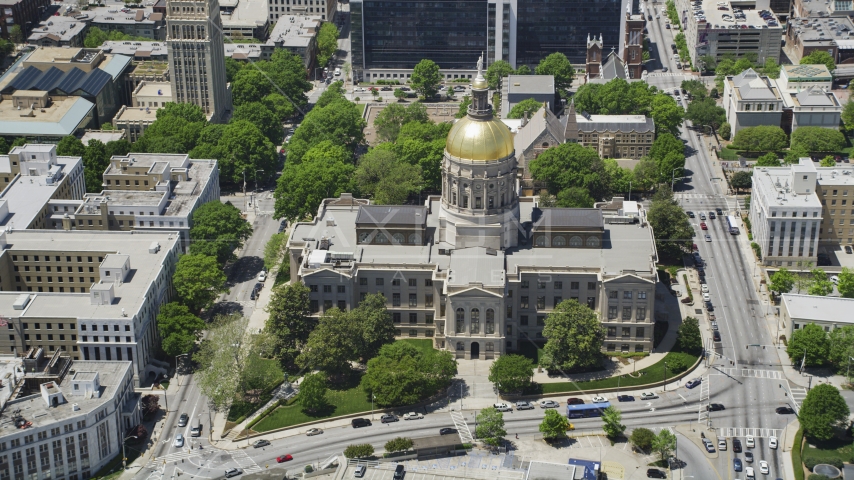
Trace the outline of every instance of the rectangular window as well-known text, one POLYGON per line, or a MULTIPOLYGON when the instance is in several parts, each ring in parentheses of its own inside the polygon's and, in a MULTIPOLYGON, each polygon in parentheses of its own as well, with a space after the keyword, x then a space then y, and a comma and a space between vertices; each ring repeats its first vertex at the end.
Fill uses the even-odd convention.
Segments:
POLYGON ((400 294, 398 293, 393 293, 392 304, 395 307, 399 307, 400 305, 400 294))
POLYGON ((400 280, 398 279, 393 279, 392 282, 392 286, 400 286, 400 280))
POLYGON ((617 307, 615 306, 609 306, 608 311, 608 319, 616 319, 617 317, 617 307))
POLYGON ((392 314, 393 316, 393 323, 399 324, 400 322, 401 324, 401 314, 398 312, 396 312, 392 314))
POLYGON ((607 327, 607 336, 610 337, 616 337, 617 331, 617 327, 607 327))
POLYGON ((526 315, 521 315, 520 318, 520 325, 528 325, 528 316, 526 315))
POLYGON ((647 292, 645 291, 639 291, 638 294, 638 299, 642 299, 643 300, 647 298, 647 292))
POLYGON ((537 299, 537 309, 544 309, 545 307, 545 296, 538 296, 537 299))
POLYGON ((540 289, 545 289, 546 287, 546 282, 544 281, 537 281, 537 288, 540 289))
POLYGON ((380 286, 384 285, 384 279, 382 278, 376 278, 375 281, 375 285, 380 286))
POLYGON ((417 307, 417 294, 409 294, 409 306, 412 307, 417 307))
POLYGON ((529 281, 525 280, 522 280, 521 283, 521 288, 527 289, 528 287, 529 289, 529 281))
POLYGON ((609 298, 612 299, 617 299, 618 297, 618 292, 616 291, 610 291, 609 294, 609 298))
POLYGON ((580 282, 571 282, 570 287, 571 290, 578 290, 580 286, 580 282))
POLYGON ((562 281, 555 281, 554 284, 554 289, 556 290, 560 290, 563 288, 562 283, 562 281))
POLYGON ((433 294, 426 294, 425 297, 425 307, 429 308, 432 307, 433 307, 433 294))
POLYGON ((556 296, 555 295, 554 300, 553 308, 557 308, 557 307, 562 301, 562 297, 556 296))
POLYGON ((418 322, 417 317, 417 313, 410 313, 409 316, 409 320, 410 324, 417 324, 418 322))
POLYGON ((537 321, 536 325, 539 326, 544 326, 545 324, 545 318, 547 317, 540 315, 537 316, 537 321))
POLYGON ((622 292, 624 293, 623 299, 631 300, 632 298, 632 291, 626 291, 622 292))
POLYGON ((622 337, 630 337, 631 335, 631 328, 629 327, 622 327, 622 337))
POLYGON ((636 337, 639 339, 643 339, 645 336, 645 331, 644 327, 640 327, 636 328, 636 337))
POLYGON ((636 314, 636 320, 641 321, 645 320, 646 318, 645 317, 646 307, 637 307, 636 314))
POLYGON ((529 297, 527 296, 521 296, 520 299, 520 308, 523 309, 528 309, 529 307, 529 297))
POLYGON ((587 289, 590 290, 595 290, 596 288, 596 282, 588 282, 587 285, 587 289))
POLYGON ((408 280, 408 285, 411 287, 417 287, 417 279, 412 278, 408 280))
POLYGON ((346 289, 344 285, 338 285, 337 288, 337 293, 341 294, 346 293, 346 289))
POLYGON ((625 320, 630 320, 632 316, 632 308, 630 307, 624 307, 622 313, 622 319, 625 320))
POLYGON ((360 278, 359 281, 359 285, 363 286, 367 286, 368 284, 368 279, 366 278, 360 278))

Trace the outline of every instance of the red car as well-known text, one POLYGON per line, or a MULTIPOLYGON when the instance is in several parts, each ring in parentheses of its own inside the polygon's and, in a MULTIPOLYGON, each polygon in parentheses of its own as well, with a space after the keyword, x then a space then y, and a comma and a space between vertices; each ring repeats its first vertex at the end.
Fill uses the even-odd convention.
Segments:
POLYGON ((700 225, 701 229, 703 230, 707 230, 707 226, 705 222, 701 222, 700 225))
POLYGON ((692 245, 692 250, 694 251, 698 251, 698 247, 696 243, 695 243, 693 244, 692 245))
POLYGON ((286 462, 293 460, 293 459, 292 455, 288 454, 282 456, 278 456, 276 459, 277 463, 281 463, 286 462))
POLYGON ((582 399, 576 398, 568 398, 567 401, 567 405, 575 405, 584 404, 584 402, 582 399))

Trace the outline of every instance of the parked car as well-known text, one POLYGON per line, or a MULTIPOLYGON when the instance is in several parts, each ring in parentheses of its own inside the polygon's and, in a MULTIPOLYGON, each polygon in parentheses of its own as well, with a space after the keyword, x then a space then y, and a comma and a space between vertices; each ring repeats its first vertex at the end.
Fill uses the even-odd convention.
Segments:
POLYGON ((457 433, 457 430, 453 428, 449 428, 447 427, 445 428, 441 428, 439 432, 441 434, 439 435, 444 435, 453 434, 457 433))
POLYGON ((381 423, 390 423, 399 421, 399 419, 396 415, 390 414, 385 414, 381 416, 381 423))
POLYGON ((422 419, 424 418, 423 414, 415 412, 411 412, 404 414, 403 418, 405 419, 403 420, 409 420, 422 419))
POLYGON ((713 331, 713 338, 714 342, 721 342, 721 336, 719 331, 713 331))
POLYGON ((687 214, 689 218, 695 218, 695 214, 691 211, 686 211, 686 215, 687 214))
POLYGON ((703 300, 707 302, 711 301, 711 298, 709 293, 702 293, 703 300))
POLYGON ((323 434, 323 430, 319 428, 312 428, 306 431, 306 436, 313 436, 321 434, 323 434))
POLYGON ((716 208, 715 210, 718 215, 722 215, 723 213, 722 209, 720 208, 716 208))
POLYGON ((493 406, 497 411, 502 412, 508 412, 512 411, 512 407, 505 403, 496 403, 493 406))
POLYGON ((516 410, 523 410, 534 409, 534 405, 532 403, 525 401, 520 401, 515 403, 516 410))
POLYGON ((646 400, 657 399, 658 397, 655 393, 651 392, 644 392, 640 394, 641 400, 646 400))
POLYGON ((706 220, 706 216, 705 213, 701 212, 699 214, 700 221, 701 220, 705 221, 706 220))
POLYGON ((748 435, 747 437, 746 435, 746 447, 749 448, 754 448, 755 446, 755 441, 753 436, 748 435))
POLYGON ((366 473, 366 468, 368 468, 364 465, 358 465, 355 470, 354 473, 354 477, 359 478, 363 478, 366 473))
POLYGON ((702 380, 699 378, 689 380, 686 384, 687 389, 692 389, 701 384, 702 380))
POLYGON ((708 228, 705 222, 701 222, 700 224, 700 228, 703 230, 708 230, 708 228))
POLYGON ((180 417, 179 418, 178 426, 181 427, 186 427, 188 423, 189 417, 186 413, 182 413, 180 417))
POLYGON ((240 469, 236 468, 232 468, 225 470, 225 478, 229 478, 240 475, 244 472, 240 469))
POLYGON ((276 457, 277 464, 278 463, 282 463, 287 462, 293 460, 293 458, 291 454, 287 454, 280 456, 276 457))
POLYGON ((394 480, 399 480, 403 478, 405 473, 405 469, 404 465, 400 464, 398 464, 395 468, 394 472, 393 477, 394 480))
POLYGON ((578 405, 586 403, 581 399, 572 397, 567 399, 567 405, 578 405))
POLYGON ((710 439, 704 438, 703 437, 703 441, 706 451, 709 453, 715 453, 715 450, 714 445, 710 439))
POLYGON ((263 270, 258 274, 257 281, 258 279, 258 282, 265 282, 267 277, 267 272, 263 270))
POLYGON ((647 478, 651 478, 666 479, 667 477, 666 473, 664 471, 657 469, 652 468, 647 470, 647 478))
POLYGON ((541 400, 539 403, 540 408, 544 409, 551 408, 556 408, 560 407, 559 402, 552 400, 541 400))
POLYGON ((269 446, 271 444, 268 440, 262 439, 257 441, 252 444, 254 448, 260 448, 265 446, 269 446))
POLYGON ((709 212, 709 219, 716 219, 716 214, 713 212, 709 212))
POLYGON ((370 420, 362 418, 356 418, 351 421, 351 424, 353 428, 359 428, 369 426, 373 425, 372 424, 370 420))
POLYGON ((701 289, 702 293, 707 293, 709 292, 709 288, 707 284, 703 283, 702 285, 701 283, 701 289))
POLYGON ((629 402, 636 401, 634 397, 630 395, 619 395, 617 398, 619 402, 629 402))
POLYGON ((603 396, 597 395, 592 398, 592 403, 605 403, 608 401, 603 396))

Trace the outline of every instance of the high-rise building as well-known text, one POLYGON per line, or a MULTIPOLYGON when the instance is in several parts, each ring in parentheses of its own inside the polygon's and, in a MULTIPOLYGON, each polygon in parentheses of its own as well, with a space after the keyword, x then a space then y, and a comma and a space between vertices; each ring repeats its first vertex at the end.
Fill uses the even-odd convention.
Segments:
POLYGON ((201 106, 211 122, 226 122, 230 116, 232 108, 231 95, 227 85, 224 56, 222 25, 218 0, 167 0, 167 39, 169 66, 174 102, 191 103, 201 106))

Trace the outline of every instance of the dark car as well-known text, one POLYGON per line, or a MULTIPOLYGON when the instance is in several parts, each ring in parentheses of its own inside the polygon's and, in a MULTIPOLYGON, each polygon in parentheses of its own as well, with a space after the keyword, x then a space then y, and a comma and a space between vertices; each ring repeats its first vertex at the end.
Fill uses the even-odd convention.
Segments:
POLYGON ((742 463, 741 459, 737 458, 733 458, 733 463, 734 471, 739 472, 743 471, 742 470, 742 463))
POLYGON ((353 428, 358 428, 362 427, 371 426, 372 424, 370 420, 362 418, 356 418, 351 421, 351 424, 353 428))
POLYGON ((584 404, 584 402, 582 399, 576 398, 572 397, 574 398, 568 398, 567 401, 567 405, 577 405, 584 404))
POLYGON ((395 469, 393 476, 393 480, 398 480, 402 479, 405 473, 405 469, 403 464, 398 464, 395 469))
POLYGON ((635 398, 633 396, 629 395, 620 395, 617 397, 619 402, 630 402, 635 401, 635 398))
POLYGON ((740 440, 734 437, 733 442, 733 452, 737 453, 741 453, 742 451, 742 445, 740 440))
POLYGON ((183 413, 179 418, 178 426, 180 427, 184 427, 188 424, 189 416, 185 413, 183 413))
POLYGON ((721 336, 719 332, 720 331, 714 331, 713 334, 713 340, 716 342, 721 342, 721 336))
POLYGON ((652 468, 647 470, 647 477, 650 478, 666 479, 667 477, 666 473, 663 470, 653 469, 652 468))
POLYGON ((854 251, 851 246, 847 246, 847 244, 844 248, 846 254, 852 254, 854 251))
POLYGON ((250 295, 250 299, 252 300, 256 300, 259 296, 259 291, 254 289, 253 289, 250 295))
POLYGON ((716 403, 712 403, 712 404, 707 405, 707 410, 710 411, 720 411, 725 409, 725 408, 723 404, 716 403))
POLYGON ((754 459, 753 453, 749 451, 745 451, 747 452, 744 452, 745 460, 746 461, 750 463, 753 463, 754 459))
POLYGON ((399 421, 399 419, 396 415, 390 414, 386 414, 381 416, 381 423, 388 423, 395 422, 399 421))
POLYGON ((709 218, 712 219, 716 219, 716 214, 713 212, 709 212, 709 218))
POLYGON ((776 413, 782 415, 794 414, 795 412, 793 408, 786 406, 782 406, 784 407, 780 407, 776 408, 776 413))
POLYGON ((441 434, 439 435, 444 435, 453 434, 457 433, 457 430, 453 428, 449 428, 447 427, 445 428, 441 428, 439 432, 441 434))
POLYGON ((253 443, 253 447, 255 448, 259 448, 270 445, 270 442, 267 440, 262 440, 259 440, 253 443))
POLYGON ((687 214, 689 218, 695 218, 695 214, 691 211, 687 211, 686 214, 687 214))
POLYGON ((715 210, 717 214, 718 215, 722 215, 723 213, 722 209, 720 208, 716 208, 715 210))
POLYGON ((698 378, 697 378, 690 380, 685 384, 688 389, 692 389, 701 384, 702 380, 698 378))

